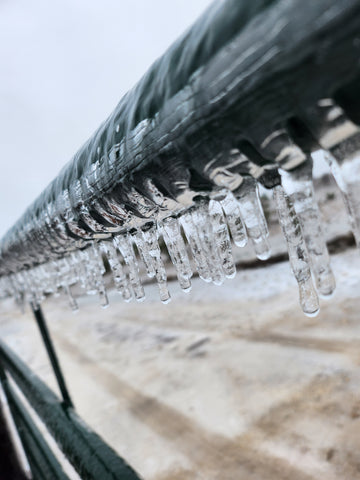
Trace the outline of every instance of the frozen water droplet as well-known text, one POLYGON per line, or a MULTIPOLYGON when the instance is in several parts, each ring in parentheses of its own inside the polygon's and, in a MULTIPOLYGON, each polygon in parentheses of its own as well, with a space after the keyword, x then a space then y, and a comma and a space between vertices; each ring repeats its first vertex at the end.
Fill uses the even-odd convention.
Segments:
POLYGON ((316 315, 319 310, 319 303, 317 295, 312 282, 308 256, 299 220, 295 212, 293 205, 281 186, 278 186, 273 189, 274 200, 276 204, 279 220, 288 249, 290 266, 297 281, 299 286, 299 294, 301 307, 306 315, 312 316, 316 315))
POLYGON ((312 180, 311 176, 312 166, 310 162, 294 171, 289 172, 281 171, 284 189, 290 197, 294 206, 296 212, 300 220, 301 226, 310 260, 311 267, 315 280, 317 290, 320 295, 326 297, 330 296, 334 292, 335 286, 335 279, 330 264, 330 260, 324 236, 322 230, 318 207, 314 195, 312 180))
POLYGON ((161 223, 161 231, 171 259, 175 267, 181 289, 186 292, 190 291, 191 287, 190 279, 192 275, 192 271, 187 253, 185 244, 181 234, 179 222, 175 217, 168 217, 161 223))
POLYGON ((234 192, 234 194, 238 200, 241 216, 245 224, 249 238, 252 240, 256 256, 261 260, 266 260, 270 257, 271 251, 267 238, 269 234, 266 221, 259 196, 257 183, 255 179, 248 177, 247 176, 241 186, 234 192))
POLYGON ((242 220, 238 201, 237 201, 232 193, 228 192, 224 198, 220 202, 223 209, 232 238, 236 246, 241 247, 245 247, 247 243, 247 234, 242 220))

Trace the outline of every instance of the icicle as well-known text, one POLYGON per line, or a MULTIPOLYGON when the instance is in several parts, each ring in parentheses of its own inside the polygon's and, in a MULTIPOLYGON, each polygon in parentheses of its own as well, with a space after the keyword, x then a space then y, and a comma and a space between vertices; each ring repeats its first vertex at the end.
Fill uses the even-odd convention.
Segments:
POLYGON ((181 234, 179 222, 175 217, 167 217, 162 222, 161 227, 162 235, 172 261, 175 267, 180 286, 183 291, 188 292, 191 290, 191 284, 190 279, 192 275, 192 271, 187 253, 185 244, 181 234))
POLYGON ((314 275, 317 290, 320 295, 325 297, 330 295, 334 292, 335 286, 335 279, 330 264, 330 260, 320 221, 318 206, 314 197, 313 186, 311 176, 311 162, 291 172, 282 171, 281 174, 285 191, 290 197, 300 221, 310 261, 312 271, 314 275))
POLYGON ((74 312, 78 311, 78 306, 76 301, 74 297, 71 290, 71 284, 75 284, 78 279, 77 275, 73 271, 71 262, 66 258, 57 261, 57 266, 58 270, 57 275, 58 279, 57 280, 58 287, 62 287, 68 296, 70 306, 73 311, 74 312))
POLYGON ((129 235, 125 234, 126 235, 118 235, 113 238, 114 246, 118 248, 128 268, 129 276, 129 280, 135 297, 137 301, 143 301, 145 297, 145 293, 140 279, 139 272, 139 268, 129 235))
POLYGON ((233 241, 237 247, 244 247, 247 243, 247 234, 242 220, 238 201, 237 201, 232 193, 228 192, 224 198, 220 202, 225 215, 226 219, 233 241))
POLYGON ((267 260, 270 256, 271 253, 267 238, 269 234, 266 221, 259 196, 257 183, 255 179, 248 177, 246 177, 241 185, 234 193, 239 202, 239 206, 242 218, 245 224, 249 238, 252 240, 256 255, 260 260, 267 260))
POLYGON ((218 253, 211 222, 209 214, 209 207, 208 203, 205 199, 201 199, 196 203, 196 208, 192 210, 191 214, 199 236, 201 247, 208 265, 212 282, 216 285, 221 285, 224 281, 225 278, 221 263, 222 263, 218 253))
POLYGON ((105 254, 108 260, 113 276, 115 287, 121 294, 124 300, 127 302, 131 301, 132 297, 132 294, 128 284, 128 280, 127 279, 122 266, 120 262, 115 248, 113 244, 109 242, 100 242, 99 246, 101 251, 105 254))
POLYGON ((155 224, 148 224, 135 235, 135 240, 144 261, 148 263, 147 267, 148 275, 151 277, 155 277, 157 281, 161 300, 164 303, 168 303, 171 299, 167 284, 167 279, 165 267, 162 260, 160 248, 158 242, 157 228, 155 224), (139 240, 141 234, 142 241, 139 240))
POLYGON ((152 255, 150 254, 149 245, 145 241, 142 230, 138 229, 131 232, 131 237, 132 237, 141 257, 143 261, 145 266, 146 272, 149 278, 155 278, 156 272, 154 262, 152 255))
POLYGON ((204 281, 209 282, 212 280, 205 253, 202 247, 201 241, 195 224, 190 209, 182 214, 180 218, 180 222, 182 226, 193 256, 197 270, 199 275, 204 281))
POLYGON ((67 294, 69 301, 70 306, 72 310, 74 313, 78 311, 79 309, 77 302, 72 293, 71 288, 68 284, 64 285, 64 289, 67 294))
POLYGON ((107 295, 106 290, 103 279, 103 274, 105 270, 102 260, 101 255, 96 244, 94 243, 87 249, 80 252, 82 259, 82 265, 85 270, 85 280, 84 284, 87 294, 98 294, 100 299, 100 303, 101 307, 106 308, 109 304, 107 295))
POLYGON ((6 281, 7 279, 7 286, 5 287, 7 290, 8 294, 14 296, 15 302, 19 307, 21 312, 24 313, 25 309, 25 294, 24 290, 22 286, 18 280, 18 274, 13 274, 3 280, 6 281))
POLYGON ((360 158, 356 158, 352 161, 345 160, 344 164, 340 166, 337 160, 329 151, 323 150, 324 157, 328 164, 331 170, 331 172, 342 194, 343 200, 347 211, 351 229, 355 239, 357 247, 360 248, 360 165, 360 158))
POLYGON ((209 204, 209 213, 214 234, 214 239, 218 254, 222 262, 222 268, 227 278, 234 278, 236 274, 236 269, 233 258, 230 238, 226 222, 221 205, 218 201, 211 200, 209 204))
POLYGON ((307 316, 315 316, 319 311, 319 304, 318 297, 313 285, 307 252, 299 221, 289 197, 285 193, 281 186, 276 186, 273 191, 274 198, 280 223, 287 246, 289 255, 289 259, 290 265, 299 286, 299 294, 301 307, 307 316))

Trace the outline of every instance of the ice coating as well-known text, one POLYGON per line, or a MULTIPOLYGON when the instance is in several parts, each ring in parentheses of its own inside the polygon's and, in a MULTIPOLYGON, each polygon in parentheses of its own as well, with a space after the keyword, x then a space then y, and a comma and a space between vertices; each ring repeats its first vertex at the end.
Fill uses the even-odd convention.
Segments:
POLYGON ((320 295, 326 297, 332 295, 335 289, 335 279, 330 264, 330 259, 324 235, 322 229, 319 210, 315 198, 312 180, 312 165, 310 161, 300 168, 291 172, 282 171, 281 173, 284 189, 290 197, 294 205, 295 210, 299 218, 309 256, 311 267, 315 280, 317 290, 320 295))
MULTIPOLYGON (((188 201, 185 205, 157 189, 156 185, 149 182, 145 184, 159 208, 156 221, 143 217, 136 216, 136 222, 132 220, 133 214, 126 211, 118 196, 110 201, 95 204, 98 214, 104 210, 111 213, 107 220, 113 227, 117 223, 129 225, 126 231, 113 231, 109 239, 95 236, 93 240, 74 239, 73 245, 75 249, 66 256, 0 278, 0 297, 12 296, 21 309, 27 301, 36 307, 50 294, 57 295, 63 291, 68 297, 70 306, 75 312, 78 308, 76 297, 79 293, 79 287, 88 294, 99 296, 100 306, 107 307, 108 300, 105 284, 105 264, 110 267, 108 282, 118 291, 125 302, 135 299, 140 302, 146 297, 140 273, 145 272, 150 279, 158 284, 160 300, 164 303, 170 302, 166 270, 166 254, 174 265, 180 288, 187 293, 191 288, 191 277, 197 273, 204 281, 220 285, 228 278, 233 278, 236 273, 233 248, 246 246, 248 236, 258 258, 265 259, 270 255, 268 240, 269 231, 259 196, 257 179, 245 175, 240 185, 233 192, 220 186, 209 194, 203 192, 196 194, 185 181, 180 195, 187 195, 188 201)), ((336 287, 321 226, 318 207, 315 200, 311 176, 311 161, 291 172, 280 171, 283 185, 272 186, 279 220, 288 249, 291 269, 298 283, 301 308, 307 316, 314 316, 319 310, 318 295, 329 296, 336 287), (311 279, 315 280, 317 292, 311 279)), ((350 163, 339 164, 335 158, 330 157, 329 162, 333 173, 348 205, 349 215, 353 214, 352 226, 356 220, 359 209, 357 191, 359 174, 357 157, 350 159, 350 163), (350 164, 355 175, 353 179, 347 170, 350 164)), ((85 216, 92 214, 91 208, 82 212, 81 233, 87 236, 92 234, 83 228, 85 216)), ((45 233, 34 237, 34 241, 38 241, 46 247, 45 233)), ((71 218, 72 227, 77 231, 75 218, 71 218)), ((98 227, 87 219, 94 229, 98 227)), ((138 195, 133 194, 134 203, 138 195)))
MULTIPOLYGON (((269 258, 268 233, 257 190, 257 183, 267 162, 288 169, 296 169, 290 176, 296 187, 292 195, 303 230, 319 293, 331 295, 334 283, 321 235, 316 208, 308 181, 299 180, 299 168, 314 144, 333 149, 350 134, 339 121, 339 110, 333 101, 324 125, 307 117, 308 104, 322 99, 322 107, 334 95, 346 104, 348 95, 338 97, 338 91, 347 87, 344 83, 359 76, 358 50, 359 12, 357 1, 335 2, 328 0, 313 2, 312 8, 303 8, 300 1, 257 0, 253 2, 226 0, 213 3, 200 19, 181 36, 149 69, 134 88, 126 94, 112 113, 2 240, 0 247, 0 282, 2 295, 12 294, 19 301, 41 302, 47 294, 65 290, 71 293, 72 283, 79 283, 88 293, 98 293, 103 305, 107 304, 102 256, 106 256, 112 269, 114 283, 128 295, 126 289, 131 289, 135 298, 142 299, 144 295, 132 241, 136 243, 150 277, 158 281, 163 301, 167 296, 166 277, 159 248, 157 224, 167 217, 179 216, 199 274, 203 279, 219 284, 233 274, 228 239, 218 206, 211 203, 220 186, 232 188, 237 200, 228 192, 221 204, 234 243, 242 246, 246 241, 242 221, 260 259, 269 258), (247 150, 256 170, 246 170, 246 165, 237 161, 219 166, 218 174, 207 176, 201 166, 216 159, 220 162, 234 148, 247 150), (297 120, 312 132, 311 147, 300 145, 306 138, 286 129, 296 129, 290 120, 297 120), (100 247, 99 238, 108 241, 116 250, 100 247), (194 195, 189 195, 189 184, 203 200, 193 202, 194 195), (184 182, 179 172, 190 173, 184 182), (182 198, 176 185, 184 186, 182 198), (303 187, 306 193, 303 199, 298 193, 303 187), (148 223, 154 225, 155 231, 148 230, 148 223)), ((356 164, 349 159, 342 173, 348 186, 347 196, 355 232, 359 196, 353 176, 356 164)), ((167 239, 170 257, 180 256, 177 243, 167 239)), ((189 279, 178 262, 177 271, 185 290, 189 279)))
POLYGON ((260 200, 257 183, 255 179, 247 177, 239 188, 234 191, 234 195, 238 200, 241 217, 243 220, 246 227, 248 236, 252 240, 256 255, 261 260, 265 260, 269 258, 271 253, 267 238, 268 238, 269 234, 265 217, 260 200))
POLYGON ((302 309, 307 316, 315 316, 319 311, 319 302, 317 294, 313 285, 310 268, 309 260, 299 220, 295 212, 295 210, 289 198, 286 194, 282 186, 276 186, 273 191, 273 195, 276 205, 279 220, 287 246, 289 257, 290 266, 299 286, 299 298, 302 309))

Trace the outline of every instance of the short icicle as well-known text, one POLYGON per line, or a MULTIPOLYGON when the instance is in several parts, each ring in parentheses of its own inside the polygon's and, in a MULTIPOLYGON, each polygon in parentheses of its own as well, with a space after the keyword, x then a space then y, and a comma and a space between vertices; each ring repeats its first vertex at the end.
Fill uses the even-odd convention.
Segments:
POLYGON ((266 260, 270 257, 271 251, 267 239, 269 235, 267 224, 260 200, 258 190, 257 181, 250 177, 245 177, 244 181, 238 189, 233 192, 238 201, 241 216, 245 224, 249 238, 252 240, 256 255, 261 260, 266 260))
POLYGON ((191 290, 191 283, 190 279, 192 276, 192 271, 185 244, 181 234, 180 226, 177 218, 173 217, 166 217, 161 224, 161 229, 162 235, 171 259, 176 270, 177 276, 180 286, 183 291, 188 292, 191 290))

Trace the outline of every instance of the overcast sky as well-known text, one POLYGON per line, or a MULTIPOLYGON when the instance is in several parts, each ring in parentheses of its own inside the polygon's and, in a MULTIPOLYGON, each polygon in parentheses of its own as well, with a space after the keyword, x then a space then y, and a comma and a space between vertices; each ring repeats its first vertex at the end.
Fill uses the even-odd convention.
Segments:
POLYGON ((120 99, 135 83, 152 63, 202 12, 212 2, 204 0, 0 0, 0 135, 1 157, 0 190, 0 237, 13 224, 26 208, 57 174, 62 167, 114 108, 120 99))

